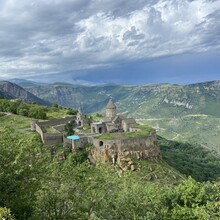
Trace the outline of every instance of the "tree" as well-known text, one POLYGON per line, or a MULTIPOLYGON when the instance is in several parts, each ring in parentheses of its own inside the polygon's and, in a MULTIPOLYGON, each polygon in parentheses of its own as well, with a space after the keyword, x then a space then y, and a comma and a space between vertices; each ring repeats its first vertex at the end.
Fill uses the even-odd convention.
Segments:
POLYGON ((212 219, 220 219, 220 208, 219 203, 219 199, 220 187, 212 184, 208 182, 204 183, 199 183, 190 177, 185 181, 176 187, 174 191, 172 191, 170 199, 170 219, 184 219, 188 220, 195 219, 201 220, 212 219))
POLYGON ((70 108, 67 110, 67 114, 70 115, 76 115, 77 114, 77 110, 75 110, 70 108))
POLYGON ((38 106, 34 106, 30 108, 29 111, 28 116, 33 118, 40 119, 45 119, 47 118, 46 111, 43 107, 38 106))
POLYGON ((66 122, 65 128, 65 132, 66 136, 70 136, 74 134, 76 132, 73 130, 76 124, 77 123, 73 120, 74 121, 71 121, 67 123, 66 122))
POLYGON ((29 106, 27 104, 23 103, 22 104, 21 103, 17 109, 17 114, 24 116, 28 116, 29 108, 29 106))
POLYGON ((59 108, 59 105, 57 103, 53 103, 52 106, 54 108, 59 108))

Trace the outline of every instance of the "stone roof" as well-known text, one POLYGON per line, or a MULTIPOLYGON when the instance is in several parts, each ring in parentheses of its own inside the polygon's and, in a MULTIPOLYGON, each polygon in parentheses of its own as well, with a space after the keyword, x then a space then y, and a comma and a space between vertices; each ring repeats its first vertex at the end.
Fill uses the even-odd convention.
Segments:
POLYGON ((106 107, 106 109, 116 109, 116 105, 112 102, 112 99, 110 99, 106 107))
POLYGON ((135 124, 136 122, 137 121, 133 118, 124 118, 123 121, 127 124, 135 124))
POLYGON ((78 112, 79 114, 83 114, 83 111, 81 107, 79 107, 78 112))
POLYGON ((117 119, 124 120, 126 118, 124 116, 120 115, 116 115, 115 118, 113 118, 112 122, 114 123, 117 119))
POLYGON ((105 117, 100 120, 102 123, 108 122, 111 122, 111 118, 107 117, 105 117))

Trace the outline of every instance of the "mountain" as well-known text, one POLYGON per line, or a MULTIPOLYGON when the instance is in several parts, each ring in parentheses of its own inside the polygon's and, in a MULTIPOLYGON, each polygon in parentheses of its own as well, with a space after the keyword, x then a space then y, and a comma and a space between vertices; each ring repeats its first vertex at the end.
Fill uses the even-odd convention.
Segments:
POLYGON ((197 142, 206 148, 216 151, 220 154, 220 103, 220 81, 213 81, 187 85, 165 84, 156 84, 136 86, 124 85, 85 86, 62 83, 58 83, 40 86, 25 87, 28 91, 43 99, 48 100, 53 103, 57 103, 62 106, 75 108, 82 107, 86 113, 103 112, 105 106, 110 96, 112 97, 117 106, 119 111, 127 116, 134 117, 140 122, 147 123, 156 128, 159 134, 168 139, 178 141, 197 142))
POLYGON ((63 106, 76 108, 82 106, 87 113, 102 111, 110 95, 116 103, 120 111, 130 114, 140 118, 148 118, 148 116, 153 116, 172 117, 183 116, 189 114, 205 114, 220 117, 220 97, 220 81, 209 82, 189 85, 181 85, 163 84, 153 85, 131 86, 119 85, 87 86, 82 86, 63 83, 57 83, 44 86, 26 87, 27 90, 34 94, 51 102, 57 103, 63 106))
POLYGON ((18 85, 22 87, 29 87, 41 85, 49 85, 46 83, 42 83, 28 80, 16 78, 12 78, 14 79, 7 80, 10 82, 18 85))
POLYGON ((34 102, 41 105, 50 105, 50 103, 39 98, 31 93, 27 91, 23 88, 13 83, 6 81, 0 81, 0 97, 2 97, 8 99, 20 99, 25 102, 34 102))

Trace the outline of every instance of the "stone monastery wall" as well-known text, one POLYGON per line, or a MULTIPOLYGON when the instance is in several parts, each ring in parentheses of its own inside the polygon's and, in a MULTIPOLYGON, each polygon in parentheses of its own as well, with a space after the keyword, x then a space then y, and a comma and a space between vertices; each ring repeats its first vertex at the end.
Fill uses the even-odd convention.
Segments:
POLYGON ((44 141, 43 142, 44 136, 44 134, 40 126, 36 123, 35 126, 36 131, 40 134, 42 141, 43 143, 44 141))
MULTIPOLYGON (((63 133, 53 133, 55 134, 45 133, 43 132, 42 128, 52 126, 63 124, 64 124, 74 119, 73 117, 67 117, 69 118, 56 119, 45 122, 37 122, 39 121, 32 122, 32 127, 36 127, 35 128, 35 130, 40 134, 43 144, 48 145, 58 144, 62 144, 64 140, 63 139, 63 133), (34 122, 34 126, 33 125, 34 122)), ((57 130, 64 128, 62 127, 64 126, 59 126, 57 130)))
POLYGON ((46 127, 58 125, 65 124, 70 121, 74 120, 74 118, 72 117, 66 117, 68 118, 55 119, 49 120, 51 121, 42 122, 38 122, 38 125, 41 127, 46 127))
POLYGON ((63 135, 62 133, 52 134, 44 133, 43 136, 43 140, 42 140, 45 145, 61 144, 63 143, 63 135))
POLYGON ((149 136, 140 138, 124 139, 107 140, 97 139, 93 138, 93 145, 95 146, 93 150, 93 156, 95 160, 99 160, 105 162, 109 161, 115 163, 113 162, 120 161, 121 156, 122 157, 133 157, 139 159, 145 159, 154 160, 158 158, 160 158, 160 149, 157 142, 156 136, 156 132, 154 130, 149 136))

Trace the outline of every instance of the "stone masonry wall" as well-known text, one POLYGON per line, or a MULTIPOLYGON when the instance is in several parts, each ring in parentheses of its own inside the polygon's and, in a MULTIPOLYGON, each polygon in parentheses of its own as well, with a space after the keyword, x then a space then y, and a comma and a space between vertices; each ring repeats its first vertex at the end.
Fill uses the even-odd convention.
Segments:
POLYGON ((41 127, 46 127, 58 125, 64 124, 72 120, 74 120, 74 117, 66 117, 68 118, 54 119, 49 121, 43 122, 38 122, 38 125, 41 127))
POLYGON ((125 157, 131 158, 133 157, 139 159, 145 159, 154 160, 158 158, 160 158, 160 149, 157 142, 156 136, 156 132, 154 130, 149 136, 140 138, 124 139, 108 140, 94 139, 93 141, 94 149, 92 152, 94 159, 97 160, 105 162, 109 161, 112 162, 120 161, 120 158, 125 157))
MULTIPOLYGON (((51 121, 45 122, 40 122, 36 121, 35 126, 35 130, 40 134, 41 138, 42 141, 44 145, 50 145, 59 144, 63 143, 63 133, 57 133, 53 134, 45 133, 43 132, 42 128, 49 126, 51 126, 55 125, 55 121, 57 123, 69 122, 68 121, 73 119, 72 117, 70 118, 60 119, 56 119, 51 121)), ((33 125, 32 126, 33 128, 33 125)))
POLYGON ((42 141, 43 142, 44 142, 43 139, 44 139, 43 132, 41 128, 38 124, 35 124, 36 131, 40 134, 42 141))
POLYGON ((52 134, 44 133, 43 136, 43 143, 46 145, 61 144, 63 143, 63 135, 62 133, 52 134))

